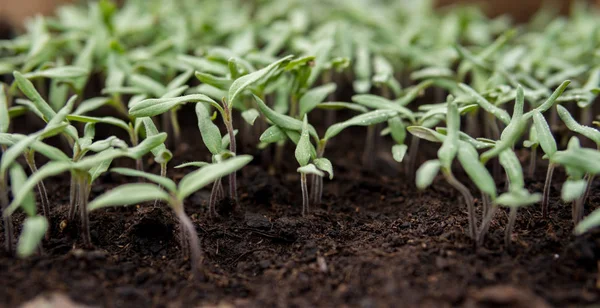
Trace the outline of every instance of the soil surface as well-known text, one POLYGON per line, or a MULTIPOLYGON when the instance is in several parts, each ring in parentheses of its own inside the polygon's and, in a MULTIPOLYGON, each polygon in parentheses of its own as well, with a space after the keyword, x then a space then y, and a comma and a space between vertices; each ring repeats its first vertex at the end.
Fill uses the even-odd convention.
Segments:
MULTIPOLYGON (((508 213, 503 210, 497 212, 483 247, 475 248, 466 234, 467 216, 459 195, 439 177, 427 191, 417 191, 388 153, 390 144, 380 144, 374 171, 369 171, 361 166, 365 129, 346 130, 327 150, 336 174, 333 181, 326 180, 323 204, 313 207, 311 216, 301 217, 300 183, 292 148, 285 151, 285 162, 274 171, 265 164, 272 152, 261 153, 243 145, 243 152, 255 154, 255 161, 238 174, 241 213, 232 214, 227 200, 218 205, 222 219, 212 220, 207 217, 206 205, 210 186, 188 198, 186 209, 196 226, 202 247, 204 280, 191 278, 189 261, 181 257, 178 241, 178 225, 171 210, 163 204, 154 207, 152 203, 98 211, 90 214, 94 250, 81 250, 77 225, 66 221, 69 189, 67 175, 46 180, 52 205, 52 238, 44 243, 44 254, 23 261, 0 254, 0 303, 6 307, 19 306, 40 296, 65 295, 78 304, 111 307, 190 307, 194 306, 303 307, 311 306, 330 307, 349 306, 372 307, 398 306, 407 307, 506 307, 589 306, 600 303, 600 279, 598 270, 600 255, 600 231, 578 237, 573 236, 570 206, 561 202, 559 196, 564 174, 557 170, 552 192, 551 219, 543 221, 539 205, 519 210, 511 248, 507 250, 502 241, 508 213)), ((171 166, 187 161, 207 158, 192 117, 183 116, 184 135, 171 166)), ((90 199, 130 179, 107 173, 94 184, 90 199)), ((541 159, 537 175, 526 184, 533 191, 542 191, 545 168, 541 159)), ((600 204, 600 182, 596 181, 586 208, 587 214, 600 204)), ((429 144, 422 144, 421 161, 435 157, 436 148, 429 144)), ((177 181, 190 170, 169 168, 169 176, 177 181)), ((146 169, 158 173, 157 165, 146 160, 146 169)), ((522 163, 527 167, 527 152, 522 152, 522 163)), ((131 162, 117 161, 116 165, 131 166, 131 162)), ((24 217, 17 215, 15 225, 19 226, 24 217)), ((497 186, 505 187, 502 179, 497 186)))

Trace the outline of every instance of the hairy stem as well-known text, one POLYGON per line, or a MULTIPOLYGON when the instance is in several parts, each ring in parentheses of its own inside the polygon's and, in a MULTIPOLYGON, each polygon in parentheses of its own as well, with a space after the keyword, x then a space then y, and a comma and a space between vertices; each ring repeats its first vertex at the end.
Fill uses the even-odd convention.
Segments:
POLYGON ((530 155, 530 159, 528 169, 528 176, 533 179, 535 175, 535 171, 537 158, 537 146, 533 146, 531 149, 530 155))
POLYGON ((174 207, 175 212, 180 222, 182 227, 181 231, 187 233, 187 237, 191 254, 190 258, 192 273, 194 277, 198 278, 200 273, 199 270, 199 266, 202 261, 202 254, 198 237, 196 230, 193 224, 184 210, 182 204, 178 204, 178 205, 174 207))
POLYGON ((87 210, 88 196, 87 192, 88 182, 87 174, 78 176, 78 189, 79 203, 81 226, 81 233, 84 247, 88 248, 92 247, 90 232, 89 219, 89 215, 87 210))
POLYGON ((363 167, 368 170, 372 170, 374 166, 374 161, 376 158, 376 143, 377 125, 369 125, 367 128, 367 134, 362 157, 362 161, 363 167))
POLYGON ((77 210, 78 196, 77 181, 76 177, 72 172, 70 182, 70 193, 69 208, 68 217, 69 221, 74 221, 76 214, 77 210))
POLYGON ((555 166, 552 162, 548 166, 547 173, 544 186, 542 201, 542 215, 545 220, 548 216, 548 211, 549 197, 551 185, 552 178, 555 166))
POLYGON ((456 179, 450 170, 444 171, 444 175, 449 184, 461 193, 465 203, 467 206, 469 226, 469 235, 472 239, 476 240, 476 227, 475 214, 473 202, 473 198, 468 188, 456 179))
POLYGON ((405 173, 408 178, 409 183, 414 183, 415 173, 416 157, 417 159, 418 150, 420 142, 420 138, 416 137, 417 136, 412 136, 410 146, 408 150, 408 157, 405 166, 405 173))
POLYGON ((582 206, 585 206, 585 204, 589 196, 593 182, 595 177, 591 174, 587 174, 587 183, 585 192, 581 198, 582 200, 581 199, 582 206))
MULTIPOLYGON (((230 141, 230 151, 234 154, 236 154, 236 141, 233 127, 231 110, 227 104, 223 104, 226 115, 224 118, 227 131, 229 135, 230 141)), ((238 203, 237 188, 237 172, 234 172, 229 175, 229 190, 230 196, 234 203, 234 207, 237 207, 238 203)))
POLYGON ((302 216, 306 216, 308 214, 309 210, 309 199, 307 185, 307 178, 306 174, 302 173, 301 174, 301 181, 302 201, 303 199, 302 208, 302 216))
POLYGON ((487 213, 486 214, 483 218, 479 233, 477 239, 477 241, 478 245, 482 245, 484 241, 486 235, 489 229, 489 227, 494 216, 498 209, 498 207, 496 206, 491 206, 487 213))
MULTIPOLYGON (((131 126, 130 127, 130 132, 129 130, 130 140, 131 142, 133 147, 137 146, 139 143, 139 139, 137 134, 131 126)), ((139 158, 135 160, 136 165, 136 169, 139 171, 143 171, 143 162, 142 158, 139 158)))
MULTIPOLYGON (((7 253, 12 255, 14 252, 13 247, 14 249, 14 232, 12 216, 3 215, 3 219, 5 240, 5 249, 7 253)), ((7 208, 9 204, 8 193, 8 189, 6 181, 2 178, 0 178, 0 204, 3 212, 7 208)))
POLYGON ((216 206, 218 190, 220 179, 213 183, 210 196, 209 201, 208 213, 210 218, 216 218, 218 215, 216 211, 216 206))
MULTIPOLYGON (((164 163, 160 163, 160 176, 164 178, 165 176, 166 178, 167 168, 167 163, 163 162, 164 163)), ((159 204, 159 200, 157 199, 155 199, 154 204, 153 206, 155 207, 159 204)), ((159 185, 159 188, 163 188, 162 185, 159 185)))
MULTIPOLYGON (((42 210, 43 214, 46 218, 50 218, 49 200, 45 186, 43 181, 40 181, 37 185, 38 193, 39 193, 42 205, 42 210)), ((38 170, 35 162, 34 155, 34 151, 29 151, 25 156, 27 164, 29 168, 32 173, 37 173, 38 170)))
POLYGON ((170 122, 174 138, 174 144, 176 148, 180 143, 181 139, 181 130, 178 119, 177 114, 177 110, 172 108, 169 112, 170 122))
POLYGON ((517 215, 517 212, 518 208, 516 207, 511 207, 509 213, 509 217, 507 226, 505 232, 505 245, 507 248, 511 246, 511 242, 512 234, 514 227, 517 215))

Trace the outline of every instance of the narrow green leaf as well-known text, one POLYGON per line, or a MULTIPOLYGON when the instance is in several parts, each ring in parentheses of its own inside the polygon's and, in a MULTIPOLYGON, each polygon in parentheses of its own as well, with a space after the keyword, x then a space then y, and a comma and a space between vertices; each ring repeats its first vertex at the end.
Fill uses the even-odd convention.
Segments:
POLYGON ((329 175, 329 179, 332 180, 334 176, 333 167, 331 161, 326 158, 317 158, 313 160, 313 164, 320 170, 325 171, 329 175))
POLYGON ((534 111, 538 111, 541 113, 545 112, 553 106, 555 102, 562 94, 566 89, 570 83, 571 82, 570 80, 566 80, 558 87, 546 101, 539 106, 525 114, 524 117, 530 117, 532 116, 534 111))
POLYGON ((407 152, 408 146, 404 144, 397 144, 392 146, 392 155, 394 160, 398 162, 402 162, 404 157, 407 152))
POLYGON ((459 84, 460 89, 469 95, 485 110, 489 113, 493 115, 507 125, 509 124, 511 118, 505 110, 498 107, 494 105, 473 89, 464 83, 459 84))
POLYGON ((195 74, 196 78, 203 83, 206 84, 210 85, 222 90, 228 90, 231 86, 233 82, 231 79, 223 77, 218 77, 214 75, 207 73, 200 72, 196 71, 195 74))
POLYGON ((203 167, 208 165, 210 164, 206 162, 202 162, 201 161, 197 162, 190 162, 181 164, 174 167, 174 168, 178 169, 188 167, 196 167, 198 168, 203 167))
POLYGON ((43 115, 45 120, 48 121, 54 117, 56 113, 51 107, 41 96, 30 81, 19 72, 15 71, 13 74, 16 83, 18 87, 31 101, 37 110, 43 115))
MULTIPOLYGON (((255 95, 254 97, 258 107, 261 113, 270 121, 281 128, 298 132, 302 131, 302 121, 283 114, 277 112, 267 106, 262 99, 255 95)), ((309 125, 308 127, 310 135, 318 138, 316 132, 316 131, 312 125, 309 125)))
POLYGON ((592 140, 596 145, 600 145, 600 131, 597 130, 591 127, 579 124, 571 115, 567 109, 560 105, 556 106, 558 114, 561 119, 570 130, 574 132, 582 135, 592 140))
POLYGON ((178 188, 178 199, 183 200, 196 191, 213 182, 240 169, 249 163, 254 158, 249 155, 240 155, 218 163, 209 165, 201 168, 185 176, 180 182, 178 188))
POLYGON ((506 207, 521 207, 529 205, 538 203, 542 198, 541 194, 539 193, 530 194, 526 189, 520 189, 518 190, 512 190, 508 192, 501 194, 495 201, 495 203, 506 207))
POLYGON ((440 160, 429 160, 422 164, 419 168, 416 173, 416 184, 418 189, 424 189, 431 185, 433 181, 438 173, 441 166, 440 160))
POLYGON ((513 191, 517 191, 523 188, 524 186, 523 170, 520 161, 512 149, 507 149, 500 153, 499 157, 499 161, 506 173, 509 181, 509 190, 513 191))
POLYGON ((171 180, 165 177, 133 169, 123 168, 114 168, 109 171, 122 175, 133 177, 141 177, 156 183, 164 187, 171 192, 176 192, 177 188, 176 184, 171 180))
POLYGON ((264 143, 274 143, 285 140, 287 137, 285 133, 282 129, 275 125, 272 125, 263 132, 260 137, 259 140, 264 143))
POLYGON ((17 246, 17 254, 20 258, 24 258, 29 256, 33 254, 41 243, 43 238, 47 231, 49 225, 45 217, 41 216, 35 216, 26 218, 23 224, 23 229, 19 238, 17 246))
POLYGON ((301 118, 306 114, 313 110, 316 106, 324 101, 327 97, 329 95, 335 91, 337 87, 335 83, 329 83, 311 89, 306 92, 299 100, 299 114, 301 118))
POLYGON ((90 185, 99 177, 108 170, 112 162, 112 158, 104 161, 90 169, 88 172, 90 176, 90 185))
POLYGON ((482 191, 494 199, 496 197, 497 193, 495 182, 493 178, 487 169, 479 160, 479 156, 475 148, 470 145, 463 143, 462 142, 458 150, 458 159, 466 173, 475 185, 482 191))
POLYGON ((107 207, 118 206, 125 206, 155 200, 170 201, 170 196, 158 186, 154 184, 144 183, 134 183, 132 184, 125 184, 111 190, 98 197, 88 204, 88 212, 107 207))
POLYGON ((10 123, 10 117, 8 107, 8 103, 5 89, 5 85, 2 83, 0 83, 0 133, 7 133, 10 123))
POLYGON ((288 62, 294 56, 289 55, 259 70, 249 74, 243 76, 239 78, 234 81, 229 89, 228 94, 228 98, 227 103, 231 106, 236 98, 247 88, 253 84, 288 62))
POLYGON ((316 108, 327 110, 336 110, 347 109, 359 112, 360 113, 364 113, 368 112, 368 109, 358 104, 349 103, 343 102, 325 102, 317 105, 316 108))
POLYGON ((575 230, 575 234, 580 235, 590 230, 599 226, 600 226, 600 209, 597 209, 594 211, 586 217, 576 226, 575 230))
MULTIPOLYGON (((20 191, 27 179, 27 175, 23 169, 19 164, 13 164, 10 169, 11 189, 14 196, 20 193, 20 191)), ((29 216, 36 216, 36 203, 34 195, 32 190, 22 192, 25 194, 23 200, 20 205, 24 212, 29 216)))
POLYGON ((557 145, 553 135, 548 124, 543 116, 539 111, 535 111, 533 115, 533 119, 535 130, 536 135, 540 145, 545 153, 548 157, 552 157, 557 150, 557 145))
POLYGON ((412 135, 425 140, 438 143, 442 142, 446 137, 446 136, 437 132, 436 131, 426 127, 420 126, 409 126, 408 128, 407 126, 407 131, 411 133, 412 135))
POLYGON ((175 98, 169 98, 147 99, 141 101, 130 108, 129 111, 130 116, 137 117, 150 117, 158 115, 168 111, 175 107, 183 104, 192 102, 196 103, 200 102, 204 103, 208 103, 212 105, 218 105, 216 102, 207 96, 202 94, 192 94, 175 98))
POLYGON ((458 112, 458 108, 455 102, 448 102, 448 110, 446 124, 447 122, 447 132, 446 137, 443 141, 441 146, 437 154, 440 162, 443 168, 450 170, 453 161, 457 154, 459 141, 460 121, 460 116, 458 112))
POLYGON ((118 127, 129 133, 129 125, 124 121, 120 119, 113 117, 96 117, 86 116, 73 114, 66 117, 66 118, 71 121, 86 123, 101 123, 108 124, 113 126, 118 127))
POLYGON ((255 120, 260 116, 260 113, 255 109, 253 107, 242 112, 242 118, 250 125, 254 125, 255 120))
POLYGON ((224 149, 221 147, 222 143, 222 137, 218 127, 212 122, 210 114, 208 110, 203 103, 196 103, 196 113, 198 122, 198 126, 203 142, 210 152, 214 155, 218 154, 224 149))
POLYGON ((310 141, 308 130, 307 116, 305 114, 303 121, 303 126, 301 135, 295 150, 295 155, 296 159, 301 166, 306 166, 310 161, 312 157, 312 152, 313 154, 312 147, 313 147, 310 141))
POLYGON ((313 164, 311 163, 297 168, 297 172, 305 174, 309 174, 316 175, 322 177, 326 175, 313 164))
POLYGON ((73 113, 73 115, 83 115, 89 112, 94 111, 103 106, 110 103, 111 101, 109 98, 105 97, 95 97, 82 101, 77 108, 73 113))
POLYGON ((43 78, 63 80, 68 79, 74 79, 86 76, 88 74, 88 70, 80 67, 74 66, 67 66, 56 67, 24 74, 23 77, 28 79, 43 78))
POLYGON ((570 202, 575 200, 581 197, 585 193, 587 186, 587 181, 583 179, 579 180, 568 180, 564 182, 561 192, 561 199, 566 202, 570 202))
POLYGON ((398 103, 394 102, 383 97, 370 94, 360 94, 352 96, 352 101, 361 105, 374 109, 379 110, 383 109, 396 111, 405 117, 409 119, 410 122, 415 122, 415 118, 413 112, 409 109, 403 106, 398 103))
POLYGON ((368 126, 378 124, 398 115, 398 112, 393 110, 376 110, 370 112, 358 115, 346 121, 339 123, 333 125, 328 128, 325 134, 324 139, 328 140, 340 133, 344 129, 351 126, 368 126))

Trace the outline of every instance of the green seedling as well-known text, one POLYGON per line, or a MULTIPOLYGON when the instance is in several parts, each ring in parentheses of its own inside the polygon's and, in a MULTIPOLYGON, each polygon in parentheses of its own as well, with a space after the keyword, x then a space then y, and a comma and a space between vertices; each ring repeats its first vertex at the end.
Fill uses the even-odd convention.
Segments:
MULTIPOLYGON (((561 119, 570 130, 578 134, 582 135, 591 140, 596 144, 596 148, 600 151, 600 131, 591 127, 577 123, 573 118, 566 108, 560 105, 557 105, 557 113, 561 119)), ((588 198, 594 177, 592 174, 587 174, 587 187, 584 194, 581 198, 580 203, 585 204, 587 198, 588 198)))
MULTIPOLYGON (((120 140, 115 137, 91 143, 93 125, 88 125, 85 136, 78 140, 73 158, 65 157, 59 160, 52 161, 40 168, 37 173, 32 174, 12 201, 10 205, 4 210, 4 217, 10 216, 22 203, 30 189, 45 178, 67 172, 71 172, 71 201, 69 211, 70 218, 74 217, 77 207, 80 209, 81 233, 84 247, 91 247, 92 243, 89 231, 88 198, 92 182, 107 170, 113 160, 119 157, 128 157, 136 159, 144 155, 164 142, 167 134, 163 133, 149 137, 135 147, 129 148, 120 140), (98 153, 94 155, 84 156, 90 151, 98 153)), ((53 153, 41 153, 48 157, 53 153)))
POLYGON ((122 185, 98 197, 90 203, 87 209, 88 212, 111 206, 124 206, 158 199, 167 203, 173 210, 180 223, 180 244, 184 256, 190 255, 192 272, 195 276, 199 274, 198 266, 202 263, 202 255, 197 233, 192 222, 184 209, 184 200, 195 192, 223 177, 242 168, 252 160, 252 156, 242 155, 218 163, 206 165, 182 178, 178 185, 168 178, 135 170, 122 168, 112 169, 113 172, 128 176, 142 177, 155 183, 139 183, 122 185))

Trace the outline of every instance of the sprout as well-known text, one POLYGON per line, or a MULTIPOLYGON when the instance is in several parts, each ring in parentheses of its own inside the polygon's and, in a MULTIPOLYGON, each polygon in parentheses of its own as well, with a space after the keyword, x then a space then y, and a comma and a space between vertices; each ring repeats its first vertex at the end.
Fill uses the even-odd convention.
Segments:
POLYGON ((207 165, 183 177, 177 186, 171 179, 130 169, 113 169, 114 172, 128 176, 137 176, 145 178, 159 185, 144 183, 128 184, 120 186, 98 197, 90 203, 85 211, 89 212, 106 207, 130 205, 153 200, 160 200, 165 202, 172 208, 180 223, 180 244, 184 256, 191 254, 192 273, 196 276, 200 274, 198 268, 202 260, 200 243, 194 226, 184 209, 184 200, 192 194, 210 183, 214 182, 224 176, 240 169, 252 160, 252 156, 242 155, 218 163, 207 165))

